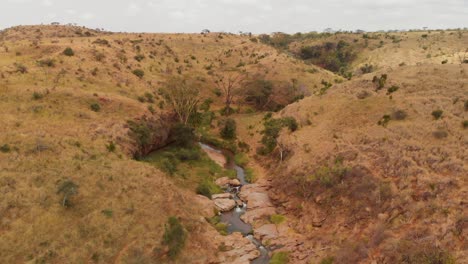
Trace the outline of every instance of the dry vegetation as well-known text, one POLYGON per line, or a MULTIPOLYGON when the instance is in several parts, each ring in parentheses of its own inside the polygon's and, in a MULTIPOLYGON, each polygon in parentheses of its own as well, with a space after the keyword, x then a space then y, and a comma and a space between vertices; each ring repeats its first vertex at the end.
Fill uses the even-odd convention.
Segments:
MULTIPOLYGON (((308 260, 315 263, 326 257, 340 263, 376 261, 380 263, 462 263, 466 256, 467 139, 468 101, 468 64, 463 64, 468 34, 462 31, 441 31, 400 33, 336 34, 267 45, 261 36, 242 36, 225 33, 190 34, 138 34, 112 33, 72 26, 26 26, 0 31, 0 253, 0 263, 140 263, 171 262, 173 238, 166 235, 171 232, 186 244, 175 263, 206 263, 217 260, 218 246, 211 237, 214 230, 201 216, 206 216, 206 208, 193 202, 198 178, 186 180, 177 179, 149 164, 135 160, 164 145, 170 138, 170 127, 175 121, 162 91, 168 81, 189 76, 199 89, 199 110, 210 120, 200 132, 204 138, 219 132, 226 138, 237 137, 238 141, 229 141, 269 168, 275 187, 272 194, 294 230, 305 235, 305 243, 324 250, 311 253, 308 260), (321 51, 327 41, 338 44, 342 39, 355 54, 346 64, 346 70, 331 72, 298 57, 302 46, 320 46, 321 51), (219 119, 228 98, 222 82, 229 82, 233 74, 241 76, 230 102, 236 121, 219 119), (266 110, 281 110, 273 117, 268 133, 264 126, 266 110), (267 151, 261 152, 262 138, 270 145, 267 151), (218 125, 210 123, 218 117, 218 125), (164 229, 168 223, 174 230, 164 229), (438 258, 443 262, 429 262, 438 258)), ((195 171, 189 162, 182 167, 185 174, 195 171)), ((295 260, 295 252, 289 252, 286 259, 295 260)), ((263 170, 251 160, 257 172, 263 170)), ((196 171, 206 175, 205 167, 196 171)))

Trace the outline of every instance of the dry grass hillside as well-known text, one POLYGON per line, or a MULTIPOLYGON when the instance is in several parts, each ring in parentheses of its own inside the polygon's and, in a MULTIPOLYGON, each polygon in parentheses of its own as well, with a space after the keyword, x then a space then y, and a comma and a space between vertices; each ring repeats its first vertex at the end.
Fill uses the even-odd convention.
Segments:
MULTIPOLYGON (((297 232, 306 234, 305 242, 323 250, 315 251, 310 258, 313 264, 324 258, 333 256, 335 263, 455 263, 466 263, 467 256, 466 237, 467 213, 466 208, 468 164, 468 65, 433 65, 427 64, 419 66, 405 66, 390 70, 365 75, 349 82, 333 86, 326 95, 310 97, 289 106, 279 114, 283 117, 295 117, 300 127, 297 131, 282 133, 278 140, 287 154, 284 161, 270 168, 276 201, 283 206, 297 232), (377 89, 378 84, 372 82, 373 76, 389 75, 383 88, 377 89)), ((278 152, 273 152, 276 161, 279 157, 278 152)))
POLYGON ((249 38, 226 34, 118 34, 67 26, 31 26, 10 28, 0 33, 0 148, 0 259, 2 263, 112 263, 141 263, 154 262, 155 249, 160 246, 165 224, 169 216, 177 216, 190 234, 185 249, 178 261, 204 263, 216 257, 216 246, 205 230, 212 228, 206 221, 199 221, 205 208, 193 203, 194 187, 184 188, 154 166, 133 160, 131 154, 137 147, 135 141, 128 136, 128 120, 151 119, 157 121, 161 143, 167 136, 169 125, 158 89, 168 77, 179 74, 196 76, 205 84, 201 87, 203 96, 221 104, 222 100, 213 93, 214 86, 210 73, 218 64, 238 66, 251 74, 260 74, 276 83, 292 83, 304 90, 311 91, 324 79, 331 80, 337 76, 323 70, 307 71, 313 67, 279 53, 271 47, 253 42, 249 38))
POLYGON ((360 33, 343 33, 315 35, 315 37, 296 40, 289 44, 288 50, 296 54, 300 54, 301 47, 306 47, 320 45, 327 43, 337 43, 340 41, 344 41, 350 45, 356 56, 349 64, 349 70, 355 75, 362 75, 361 68, 366 65, 373 65, 373 70, 395 68, 404 65, 437 64, 460 64, 460 61, 468 59, 468 34, 466 30, 431 30, 428 31, 390 32, 360 33))

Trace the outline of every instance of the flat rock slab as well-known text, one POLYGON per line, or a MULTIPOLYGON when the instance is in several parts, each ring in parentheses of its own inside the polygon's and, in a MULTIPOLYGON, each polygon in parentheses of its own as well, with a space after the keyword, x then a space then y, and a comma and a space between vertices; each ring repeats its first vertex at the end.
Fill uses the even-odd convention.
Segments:
POLYGON ((268 225, 264 225, 256 229, 255 228, 254 237, 261 241, 268 239, 274 239, 278 237, 278 232, 277 228, 275 224, 266 224, 268 225))
POLYGON ((273 207, 263 207, 265 208, 248 209, 246 213, 241 216, 241 219, 245 222, 250 224, 254 224, 255 221, 263 219, 268 218, 272 215, 276 214, 275 208, 273 207))

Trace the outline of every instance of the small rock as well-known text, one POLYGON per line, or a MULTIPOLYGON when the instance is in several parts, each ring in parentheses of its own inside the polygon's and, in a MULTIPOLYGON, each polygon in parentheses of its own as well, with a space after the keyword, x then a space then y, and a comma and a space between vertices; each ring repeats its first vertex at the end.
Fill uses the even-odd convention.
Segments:
POLYGON ((233 179, 229 181, 229 184, 232 186, 240 186, 241 184, 239 180, 237 179, 233 179))

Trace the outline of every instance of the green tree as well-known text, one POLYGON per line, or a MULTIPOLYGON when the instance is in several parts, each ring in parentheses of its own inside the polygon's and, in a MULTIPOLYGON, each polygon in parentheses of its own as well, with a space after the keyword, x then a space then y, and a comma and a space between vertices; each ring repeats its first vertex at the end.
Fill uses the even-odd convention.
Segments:
POLYGON ((224 121, 224 124, 220 132, 221 137, 224 139, 234 139, 236 136, 236 123, 234 119, 229 118, 224 121))

